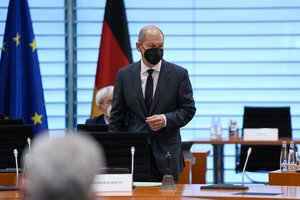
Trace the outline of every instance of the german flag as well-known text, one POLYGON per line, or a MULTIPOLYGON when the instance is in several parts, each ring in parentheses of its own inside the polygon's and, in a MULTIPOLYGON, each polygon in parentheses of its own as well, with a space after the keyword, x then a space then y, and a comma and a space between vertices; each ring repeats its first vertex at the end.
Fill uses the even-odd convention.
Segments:
POLYGON ((102 88, 110 85, 114 85, 115 78, 117 74, 118 69, 131 63, 132 61, 131 49, 127 24, 125 8, 123 0, 107 0, 105 10, 100 47, 95 83, 92 106, 91 117, 98 116, 100 113, 96 105, 95 96, 98 90, 102 88))

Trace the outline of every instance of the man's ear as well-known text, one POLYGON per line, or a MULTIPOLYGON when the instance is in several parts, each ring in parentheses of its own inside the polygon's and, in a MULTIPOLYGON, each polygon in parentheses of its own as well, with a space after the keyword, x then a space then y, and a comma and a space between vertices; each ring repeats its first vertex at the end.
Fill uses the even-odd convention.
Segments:
POLYGON ((136 42, 136 49, 140 52, 142 52, 142 47, 140 42, 136 42))

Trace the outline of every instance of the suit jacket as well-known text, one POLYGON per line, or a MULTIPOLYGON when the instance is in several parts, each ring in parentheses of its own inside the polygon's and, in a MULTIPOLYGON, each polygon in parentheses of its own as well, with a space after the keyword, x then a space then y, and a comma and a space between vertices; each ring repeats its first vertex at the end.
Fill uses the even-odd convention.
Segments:
POLYGON ((142 92, 140 75, 141 65, 141 61, 129 65, 119 70, 117 76, 115 83, 110 122, 109 129, 113 131, 120 131, 124 130, 133 131, 148 131, 152 150, 154 156, 158 167, 161 173, 165 175, 166 169, 166 161, 165 156, 169 151, 172 157, 170 166, 173 176, 178 177, 184 166, 183 157, 181 147, 181 137, 179 129, 187 124, 193 117, 196 111, 192 89, 187 70, 177 65, 162 60, 161 70, 153 100, 149 113, 147 111, 142 92), (157 132, 153 132, 145 122, 146 117, 157 114, 165 114, 168 125, 157 132))
POLYGON ((104 115, 102 115, 104 114, 100 115, 96 117, 87 119, 85 123, 86 124, 104 124, 105 125, 106 124, 104 119, 104 115))

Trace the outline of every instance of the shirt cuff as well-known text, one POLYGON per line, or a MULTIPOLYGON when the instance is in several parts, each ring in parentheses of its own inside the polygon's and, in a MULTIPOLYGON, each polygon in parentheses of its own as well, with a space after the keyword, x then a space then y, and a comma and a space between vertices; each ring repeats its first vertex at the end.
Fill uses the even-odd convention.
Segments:
POLYGON ((167 125, 167 120, 165 115, 163 113, 162 115, 164 118, 164 126, 162 127, 166 127, 167 125))

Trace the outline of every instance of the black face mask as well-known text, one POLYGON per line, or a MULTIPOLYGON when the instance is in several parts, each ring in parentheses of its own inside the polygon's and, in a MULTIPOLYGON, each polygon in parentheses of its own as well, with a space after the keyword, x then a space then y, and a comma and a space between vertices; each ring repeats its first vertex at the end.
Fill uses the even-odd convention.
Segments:
MULTIPOLYGON (((163 55, 163 49, 159 48, 150 48, 146 50, 145 49, 144 55, 145 59, 151 64, 155 65, 162 59, 163 55)), ((144 48, 143 45, 142 47, 144 48)))

